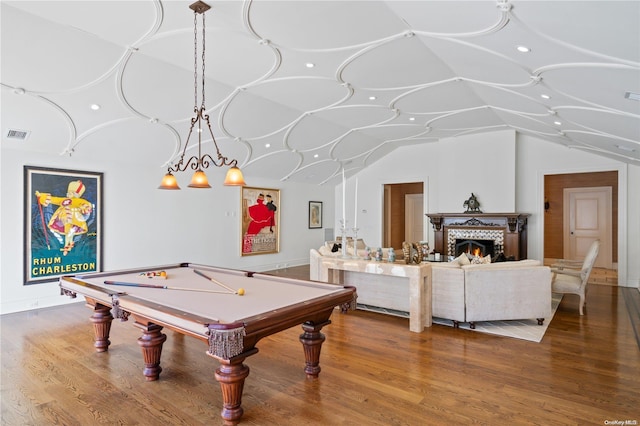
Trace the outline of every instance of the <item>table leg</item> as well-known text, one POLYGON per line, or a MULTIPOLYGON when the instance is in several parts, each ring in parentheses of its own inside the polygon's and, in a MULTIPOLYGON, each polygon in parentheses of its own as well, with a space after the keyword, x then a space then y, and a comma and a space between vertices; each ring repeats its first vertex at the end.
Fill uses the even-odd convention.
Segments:
POLYGON ((228 360, 215 357, 219 360, 220 365, 215 371, 216 380, 220 383, 223 400, 223 407, 221 414, 225 425, 232 426, 238 424, 243 414, 243 410, 241 404, 244 382, 250 371, 249 367, 243 364, 244 360, 249 356, 258 351, 254 348, 228 360))
POLYGON ((135 322, 135 325, 142 330, 143 334, 138 340, 138 344, 141 346, 145 366, 143 373, 147 381, 157 381, 162 370, 160 363, 162 348, 163 343, 167 340, 167 336, 161 332, 164 327, 154 324, 143 324, 135 322))
POLYGON ((310 322, 306 322, 301 325, 304 331, 299 338, 304 347, 305 359, 305 368, 304 370, 308 378, 316 378, 321 370, 319 363, 321 349, 322 345, 325 340, 325 336, 320 331, 324 326, 330 324, 330 320, 317 324, 310 322))
POLYGON ((110 344, 109 338, 111 325, 113 318, 109 307, 99 304, 90 305, 94 311, 90 319, 93 324, 94 330, 94 346, 97 352, 107 352, 110 344))

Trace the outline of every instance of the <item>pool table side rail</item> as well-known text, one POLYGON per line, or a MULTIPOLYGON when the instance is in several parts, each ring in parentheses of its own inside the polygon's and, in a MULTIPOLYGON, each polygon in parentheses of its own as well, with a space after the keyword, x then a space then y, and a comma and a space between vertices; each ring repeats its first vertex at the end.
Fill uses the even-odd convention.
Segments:
POLYGON ((300 304, 291 305, 243 319, 243 326, 231 330, 231 324, 224 324, 224 330, 219 323, 207 325, 210 331, 209 338, 209 353, 217 358, 230 359, 248 350, 252 350, 260 339, 301 324, 307 323, 317 325, 324 325, 330 323, 329 319, 336 306, 342 307, 347 306, 350 310, 355 310, 357 296, 355 287, 347 286, 339 286, 341 290, 311 299, 300 304))
MULTIPOLYGON (((98 303, 111 308, 114 317, 124 321, 131 315, 139 322, 153 323, 206 341, 208 340, 208 325, 217 323, 217 319, 199 316, 185 311, 161 305, 130 295, 125 292, 116 292, 72 276, 62 276, 59 281, 61 293, 73 297, 77 294, 84 296, 90 304, 98 303), (155 312, 162 312, 163 318, 159 318, 155 312)), ((228 325, 230 327, 237 327, 236 323, 228 325)))

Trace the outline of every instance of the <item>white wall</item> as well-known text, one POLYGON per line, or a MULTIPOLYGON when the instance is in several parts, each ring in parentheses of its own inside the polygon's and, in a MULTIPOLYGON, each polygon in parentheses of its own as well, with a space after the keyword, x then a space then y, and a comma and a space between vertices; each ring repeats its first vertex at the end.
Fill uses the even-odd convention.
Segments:
MULTIPOLYGON (((189 261, 259 271, 308 263, 308 249, 322 245, 325 229, 307 229, 308 200, 324 202, 323 226, 339 229, 338 219, 342 216, 342 184, 336 187, 262 181, 256 183, 247 175, 248 185, 280 189, 282 198, 281 217, 283 229, 279 254, 239 257, 239 234, 240 189, 215 184, 223 180, 210 175, 215 188, 203 191, 185 188, 181 192, 155 190, 164 171, 156 167, 143 168, 141 164, 105 164, 99 161, 16 151, 3 148, 0 153, 0 313, 70 303, 70 299, 61 296, 56 282, 23 286, 23 166, 27 165, 104 172, 104 269, 109 270, 189 261)), ((531 213, 529 221, 529 257, 541 259, 543 244, 542 180, 545 173, 571 173, 606 170, 619 170, 621 207, 619 239, 624 246, 619 249, 620 284, 632 287, 640 287, 640 190, 640 168, 577 150, 571 150, 533 137, 519 136, 508 130, 401 148, 359 173, 358 202, 360 236, 371 246, 381 246, 382 236, 383 185, 389 183, 424 182, 425 191, 424 212, 463 211, 462 203, 472 192, 476 193, 485 212, 516 211, 531 213), (463 159, 467 165, 482 164, 486 174, 480 176, 452 175, 463 159)), ((354 214, 353 196, 349 195, 347 206, 347 217, 352 225, 354 214)), ((425 238, 433 242, 433 228, 425 216, 425 238)), ((354 194, 355 177, 347 180, 347 193, 354 194)))
MULTIPOLYGON (((528 223, 528 253, 530 258, 543 259, 543 178, 546 173, 576 173, 596 171, 617 170, 619 175, 620 208, 619 225, 619 283, 624 286, 640 287, 640 221, 640 167, 626 164, 582 151, 568 148, 529 136, 516 135, 512 130, 471 135, 433 143, 400 148, 347 180, 347 193, 352 193, 356 175, 358 180, 359 237, 372 247, 380 246, 382 241, 383 184, 424 181, 425 193, 424 212, 464 212, 462 204, 472 191, 477 195, 483 212, 522 212, 531 214, 528 223), (487 174, 469 177, 458 170, 462 163, 466 168, 482 164, 487 174)), ((342 215, 341 188, 340 184, 336 189, 336 221, 342 215)), ((433 243, 433 227, 425 216, 425 239, 433 243)), ((347 200, 347 218, 353 218, 353 200, 347 200)))
POLYGON ((218 176, 208 172, 213 189, 201 190, 187 188, 185 182, 181 191, 164 191, 156 189, 164 172, 161 168, 139 164, 107 164, 95 161, 2 149, 0 180, 1 195, 0 214, 0 313, 6 313, 33 308, 69 303, 69 298, 60 296, 57 282, 23 285, 24 214, 23 209, 23 165, 104 172, 103 219, 103 270, 111 270, 186 262, 193 262, 239 269, 262 271, 280 267, 307 264, 309 249, 320 246, 324 240, 324 229, 308 229, 308 200, 324 202, 324 227, 332 226, 334 187, 298 184, 276 181, 257 181, 246 175, 247 185, 280 189, 281 201, 279 208, 283 231, 280 236, 280 253, 240 257, 240 187, 223 187, 222 168, 218 176))
MULTIPOLYGON (((439 212, 464 212, 463 203, 473 192, 481 203, 480 208, 483 212, 515 212, 515 165, 516 153, 515 130, 506 130, 486 134, 471 135, 457 138, 446 138, 438 143, 438 160, 436 164, 438 168, 437 182, 438 190, 438 199, 437 203, 439 212)), ((432 209, 428 212, 436 212, 432 209)))

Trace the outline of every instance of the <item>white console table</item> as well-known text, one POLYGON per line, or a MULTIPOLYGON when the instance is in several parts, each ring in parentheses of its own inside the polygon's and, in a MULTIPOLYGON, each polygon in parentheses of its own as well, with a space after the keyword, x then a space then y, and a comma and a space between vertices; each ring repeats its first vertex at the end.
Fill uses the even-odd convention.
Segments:
POLYGON ((341 257, 318 256, 318 280, 337 284, 352 285, 357 288, 358 302, 363 304, 400 311, 409 312, 410 332, 422 332, 424 328, 432 326, 431 299, 432 295, 431 274, 431 266, 427 262, 419 265, 409 265, 399 262, 392 263, 340 258, 341 257))

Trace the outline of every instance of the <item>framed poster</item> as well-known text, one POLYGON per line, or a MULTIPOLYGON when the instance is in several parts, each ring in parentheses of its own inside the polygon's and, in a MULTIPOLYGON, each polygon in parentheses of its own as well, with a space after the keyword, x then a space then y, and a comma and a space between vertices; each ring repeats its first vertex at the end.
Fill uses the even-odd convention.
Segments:
POLYGON ((311 229, 322 228, 322 206, 323 206, 322 202, 316 201, 309 201, 309 209, 308 228, 311 229))
POLYGON ((241 192, 241 231, 242 236, 241 247, 241 256, 274 253, 279 253, 279 240, 280 218, 279 214, 281 204, 280 191, 276 189, 272 189, 251 187, 242 187, 241 192))
POLYGON ((25 229, 24 260, 24 284, 32 284, 56 280, 59 276, 80 273, 101 271, 102 255, 102 173, 24 166, 24 225, 25 229))

